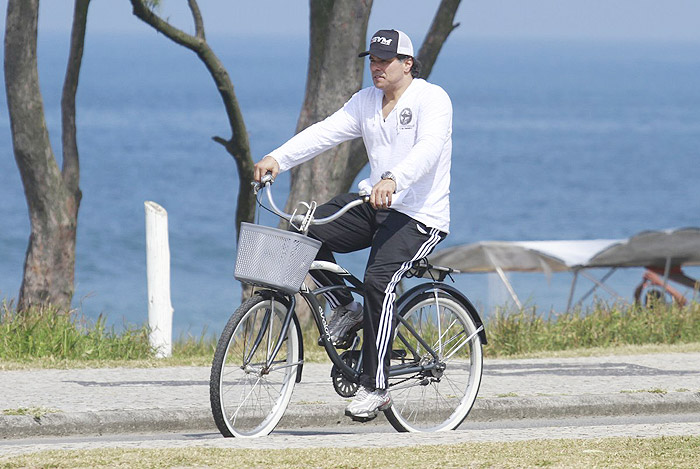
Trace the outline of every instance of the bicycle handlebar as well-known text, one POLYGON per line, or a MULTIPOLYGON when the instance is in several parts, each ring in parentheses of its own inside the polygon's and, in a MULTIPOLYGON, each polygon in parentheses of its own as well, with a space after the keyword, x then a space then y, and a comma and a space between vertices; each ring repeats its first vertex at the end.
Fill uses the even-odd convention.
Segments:
MULTIPOLYGON (((278 208, 273 199, 271 187, 274 180, 270 172, 262 177, 260 182, 253 181, 251 184, 255 193, 262 189, 267 188, 267 197, 272 210, 277 215, 289 221, 292 225, 297 226, 301 225, 306 221, 307 215, 288 214, 278 208)), ((361 204, 369 202, 369 194, 361 192, 359 198, 348 203, 335 213, 327 217, 319 219, 314 219, 312 214, 312 219, 306 223, 310 224, 319 225, 329 223, 337 219, 352 208, 361 204)), ((309 208, 309 204, 303 203, 309 208)))

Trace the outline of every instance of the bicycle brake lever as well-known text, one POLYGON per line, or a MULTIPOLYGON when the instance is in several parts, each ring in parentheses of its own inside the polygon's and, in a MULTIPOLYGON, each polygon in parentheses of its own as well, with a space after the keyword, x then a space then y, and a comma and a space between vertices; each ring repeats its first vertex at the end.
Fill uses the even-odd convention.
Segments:
POLYGON ((271 173, 267 172, 269 173, 266 174, 262 177, 260 182, 255 181, 251 181, 251 185, 253 189, 253 193, 257 195, 261 188, 273 183, 274 179, 271 173))

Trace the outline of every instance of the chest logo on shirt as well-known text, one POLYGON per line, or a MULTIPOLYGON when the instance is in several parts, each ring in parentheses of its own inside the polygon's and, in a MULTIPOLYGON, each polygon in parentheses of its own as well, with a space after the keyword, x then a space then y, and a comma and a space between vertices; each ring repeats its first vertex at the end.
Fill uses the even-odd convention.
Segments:
POLYGON ((412 112, 410 108, 405 108, 400 112, 399 117, 400 124, 405 126, 405 125, 409 124, 412 120, 412 112))

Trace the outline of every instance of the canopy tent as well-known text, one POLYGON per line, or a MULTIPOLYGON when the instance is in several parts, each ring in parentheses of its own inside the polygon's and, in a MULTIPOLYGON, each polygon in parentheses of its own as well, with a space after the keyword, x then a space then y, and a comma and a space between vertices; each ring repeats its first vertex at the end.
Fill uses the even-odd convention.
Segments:
POLYGON ((688 265, 700 265, 700 228, 686 228, 641 232, 627 239, 569 240, 559 241, 484 241, 471 244, 454 246, 436 251, 429 259, 432 264, 452 267, 463 273, 478 273, 497 272, 517 305, 522 306, 512 286, 505 275, 506 271, 527 272, 573 272, 574 276, 566 309, 571 307, 578 273, 582 273, 596 284, 579 302, 599 287, 607 288, 603 282, 619 267, 642 267, 664 269, 664 278, 666 283, 673 268, 688 265), (601 267, 611 268, 609 272, 599 280, 585 273, 585 269, 601 267))

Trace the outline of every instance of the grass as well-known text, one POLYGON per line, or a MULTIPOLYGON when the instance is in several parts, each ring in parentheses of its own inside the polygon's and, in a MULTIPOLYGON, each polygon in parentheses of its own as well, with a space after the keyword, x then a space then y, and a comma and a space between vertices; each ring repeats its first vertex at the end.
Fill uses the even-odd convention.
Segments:
POLYGON ((489 344, 486 348, 486 356, 497 357, 520 356, 535 353, 601 348, 613 348, 629 346, 686 344, 697 343, 700 336, 700 304, 694 303, 686 307, 659 305, 647 308, 631 305, 598 303, 589 311, 578 311, 562 314, 551 313, 547 316, 539 315, 534 307, 516 312, 507 312, 499 311, 486 325, 486 331, 489 344))
POLYGON ((700 452, 700 436, 678 436, 677 437, 538 440, 515 442, 484 443, 472 442, 454 445, 430 445, 395 448, 323 448, 274 450, 270 449, 175 448, 163 449, 107 449, 59 451, 46 451, 0 459, 0 468, 33 467, 78 468, 127 467, 156 468, 178 467, 297 468, 305 467, 346 468, 400 467, 404 469, 417 468, 526 468, 556 467, 561 468, 697 468, 697 456, 700 452))
POLYGON ((629 394, 639 393, 643 393, 662 394, 667 394, 668 391, 665 390, 660 388, 651 388, 653 389, 639 390, 623 390, 619 392, 629 394))
POLYGON ((99 360, 119 358, 128 360, 148 358, 154 354, 149 344, 147 327, 126 326, 123 331, 118 332, 106 326, 106 318, 102 315, 93 324, 74 312, 63 313, 53 307, 39 307, 20 313, 5 301, 0 308, 0 360, 20 360, 32 358, 45 358, 59 360, 99 360))
POLYGON ((217 338, 203 331, 200 336, 182 335, 173 344, 172 357, 162 360, 156 359, 148 338, 149 330, 147 325, 138 326, 126 324, 121 330, 106 326, 106 318, 102 315, 95 321, 90 321, 74 311, 65 313, 51 307, 36 308, 19 313, 10 303, 4 301, 0 306, 0 369, 12 369, 34 367, 67 368, 105 366, 137 366, 189 365, 198 366, 210 364, 216 345, 217 338))
MULTIPOLYGON (((652 308, 641 308, 630 305, 609 305, 600 303, 587 311, 542 315, 533 307, 519 311, 499 311, 486 322, 488 344, 484 349, 486 357, 555 357, 700 351, 700 304, 694 303, 686 307, 658 305, 652 308)), ((148 341, 148 326, 125 325, 120 331, 106 326, 106 319, 102 315, 94 322, 86 319, 77 312, 63 313, 51 308, 41 308, 19 313, 6 301, 0 305, 0 369, 108 367, 120 366, 143 367, 168 366, 210 366, 218 338, 204 331, 199 336, 183 335, 174 340, 172 358, 156 359, 148 341)), ((324 349, 317 345, 318 333, 310 320, 303 325, 305 360, 311 362, 328 361, 324 349)))
POLYGON ((43 416, 51 413, 55 413, 60 412, 59 410, 40 407, 21 407, 13 409, 3 409, 0 415, 6 415, 8 416, 13 415, 18 416, 25 415, 29 415, 35 418, 35 419, 39 419, 43 416))

